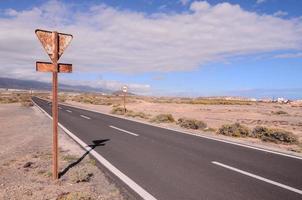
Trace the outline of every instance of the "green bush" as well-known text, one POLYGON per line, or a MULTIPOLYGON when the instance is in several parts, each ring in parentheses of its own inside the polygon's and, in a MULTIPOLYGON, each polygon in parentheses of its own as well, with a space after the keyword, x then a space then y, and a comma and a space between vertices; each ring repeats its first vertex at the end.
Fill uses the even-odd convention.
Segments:
POLYGON ((238 123, 233 123, 235 124, 230 124, 224 125, 220 128, 219 129, 217 133, 220 134, 228 136, 239 137, 246 137, 250 135, 250 132, 248 128, 238 123))
POLYGON ((207 125, 205 122, 193 119, 183 118, 179 118, 177 124, 179 124, 179 126, 189 129, 204 129, 208 126, 207 125))
POLYGON ((256 138, 260 138, 263 141, 265 141, 277 143, 284 143, 293 144, 298 143, 298 138, 292 133, 291 132, 279 129, 270 129, 265 127, 259 126, 258 126, 254 128, 251 135, 256 138))
POLYGON ((172 115, 170 114, 160 114, 156 116, 151 119, 151 122, 160 123, 171 123, 175 121, 172 115))

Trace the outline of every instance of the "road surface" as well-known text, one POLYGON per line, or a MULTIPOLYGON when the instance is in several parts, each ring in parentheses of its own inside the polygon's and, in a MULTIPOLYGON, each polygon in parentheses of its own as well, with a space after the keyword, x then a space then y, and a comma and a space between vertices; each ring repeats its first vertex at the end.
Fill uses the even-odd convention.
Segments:
MULTIPOLYGON (((67 129, 87 144, 91 144, 96 140, 108 140, 104 146, 98 146, 94 150, 153 197, 160 200, 200 200, 204 199, 215 200, 227 199, 234 200, 260 200, 288 200, 302 199, 302 160, 300 159, 244 147, 210 139, 195 136, 111 116, 64 105, 59 105, 59 122, 67 129)), ((51 115, 51 106, 49 102, 33 97, 34 102, 51 115)))

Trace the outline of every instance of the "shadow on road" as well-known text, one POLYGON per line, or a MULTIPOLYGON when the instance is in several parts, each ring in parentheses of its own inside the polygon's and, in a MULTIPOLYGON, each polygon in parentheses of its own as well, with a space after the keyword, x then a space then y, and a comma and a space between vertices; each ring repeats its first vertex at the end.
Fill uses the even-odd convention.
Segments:
POLYGON ((110 139, 105 139, 101 140, 96 140, 92 141, 93 144, 87 146, 90 147, 91 147, 91 149, 87 151, 76 161, 68 165, 65 169, 60 172, 59 173, 59 178, 60 178, 65 174, 73 167, 80 163, 89 153, 91 151, 95 148, 99 146, 105 146, 106 142, 110 141, 110 139))

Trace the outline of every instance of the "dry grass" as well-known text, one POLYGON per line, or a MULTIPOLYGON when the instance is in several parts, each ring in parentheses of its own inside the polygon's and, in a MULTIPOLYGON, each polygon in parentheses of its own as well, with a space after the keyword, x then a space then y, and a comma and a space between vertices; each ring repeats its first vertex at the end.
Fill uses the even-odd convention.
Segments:
POLYGON ((159 123, 171 123, 175 122, 175 120, 172 115, 173 114, 161 114, 157 115, 150 120, 150 122, 159 123))
POLYGON ((207 124, 204 122, 199 120, 193 119, 183 118, 179 118, 177 122, 178 125, 184 128, 191 129, 203 129, 207 128, 207 124))
POLYGON ((18 103, 21 103, 22 106, 29 107, 33 106, 33 104, 31 100, 31 95, 27 93, 10 93, 12 94, 1 95, 0 98, 0 104, 18 103))
POLYGON ((263 141, 265 141, 277 143, 296 144, 298 143, 298 138, 292 133, 291 132, 280 129, 270 129, 266 127, 261 126, 257 126, 252 130, 251 135, 253 137, 261 139, 263 141))
POLYGON ((222 126, 217 132, 219 134, 227 136, 240 137, 245 137, 249 136, 250 132, 248 128, 247 127, 242 125, 238 123, 233 123, 235 124, 227 124, 222 126))
POLYGON ((284 111, 280 110, 276 111, 272 111, 271 113, 277 115, 287 115, 288 113, 284 111))
POLYGON ((222 99, 216 98, 218 99, 197 98, 153 98, 151 101, 151 102, 156 103, 170 103, 187 104, 191 104, 210 105, 252 105, 252 102, 250 101, 238 100, 230 100, 222 99))

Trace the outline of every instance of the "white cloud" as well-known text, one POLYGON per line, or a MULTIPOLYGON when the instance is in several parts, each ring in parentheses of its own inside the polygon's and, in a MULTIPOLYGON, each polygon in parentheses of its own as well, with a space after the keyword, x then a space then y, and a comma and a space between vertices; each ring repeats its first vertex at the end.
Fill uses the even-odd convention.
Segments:
POLYGON ((5 76, 45 79, 49 75, 37 75, 34 64, 36 60, 49 60, 34 33, 34 29, 39 28, 71 33, 74 35, 74 39, 62 58, 61 62, 69 62, 74 64, 74 70, 78 72, 93 72, 97 73, 108 72, 140 73, 145 72, 165 72, 187 70, 193 70, 209 62, 223 60, 227 61, 229 57, 281 50, 297 50, 302 49, 302 21, 298 19, 284 19, 270 15, 260 15, 256 13, 243 10, 240 6, 227 3, 222 3, 212 6, 204 1, 193 2, 190 6, 190 11, 186 12, 169 14, 157 13, 150 15, 144 13, 112 8, 103 4, 92 6, 87 10, 75 10, 72 5, 56 1, 51 1, 41 6, 26 10, 18 11, 10 9, 6 11, 7 16, 0 18, 0 73, 5 76))
POLYGON ((288 13, 284 11, 279 10, 279 11, 276 12, 272 15, 278 17, 282 17, 288 15, 288 13))
POLYGON ((196 12, 205 11, 209 9, 211 7, 209 3, 205 1, 197 1, 193 2, 190 6, 190 8, 191 10, 196 12))
POLYGON ((266 0, 257 0, 256 3, 259 4, 266 2, 266 0))
POLYGON ((127 85, 128 87, 128 91, 133 93, 145 95, 150 93, 151 91, 151 86, 147 84, 136 84, 130 83, 126 84, 122 82, 110 80, 75 80, 64 78, 63 81, 65 84, 74 85, 90 86, 94 88, 105 88, 114 91, 119 90, 123 87, 121 86, 127 85))
POLYGON ((183 5, 187 5, 190 1, 191 0, 180 0, 179 2, 183 5))
POLYGON ((294 53, 280 54, 275 56, 275 58, 302 58, 302 52, 296 52, 298 53, 294 53))

